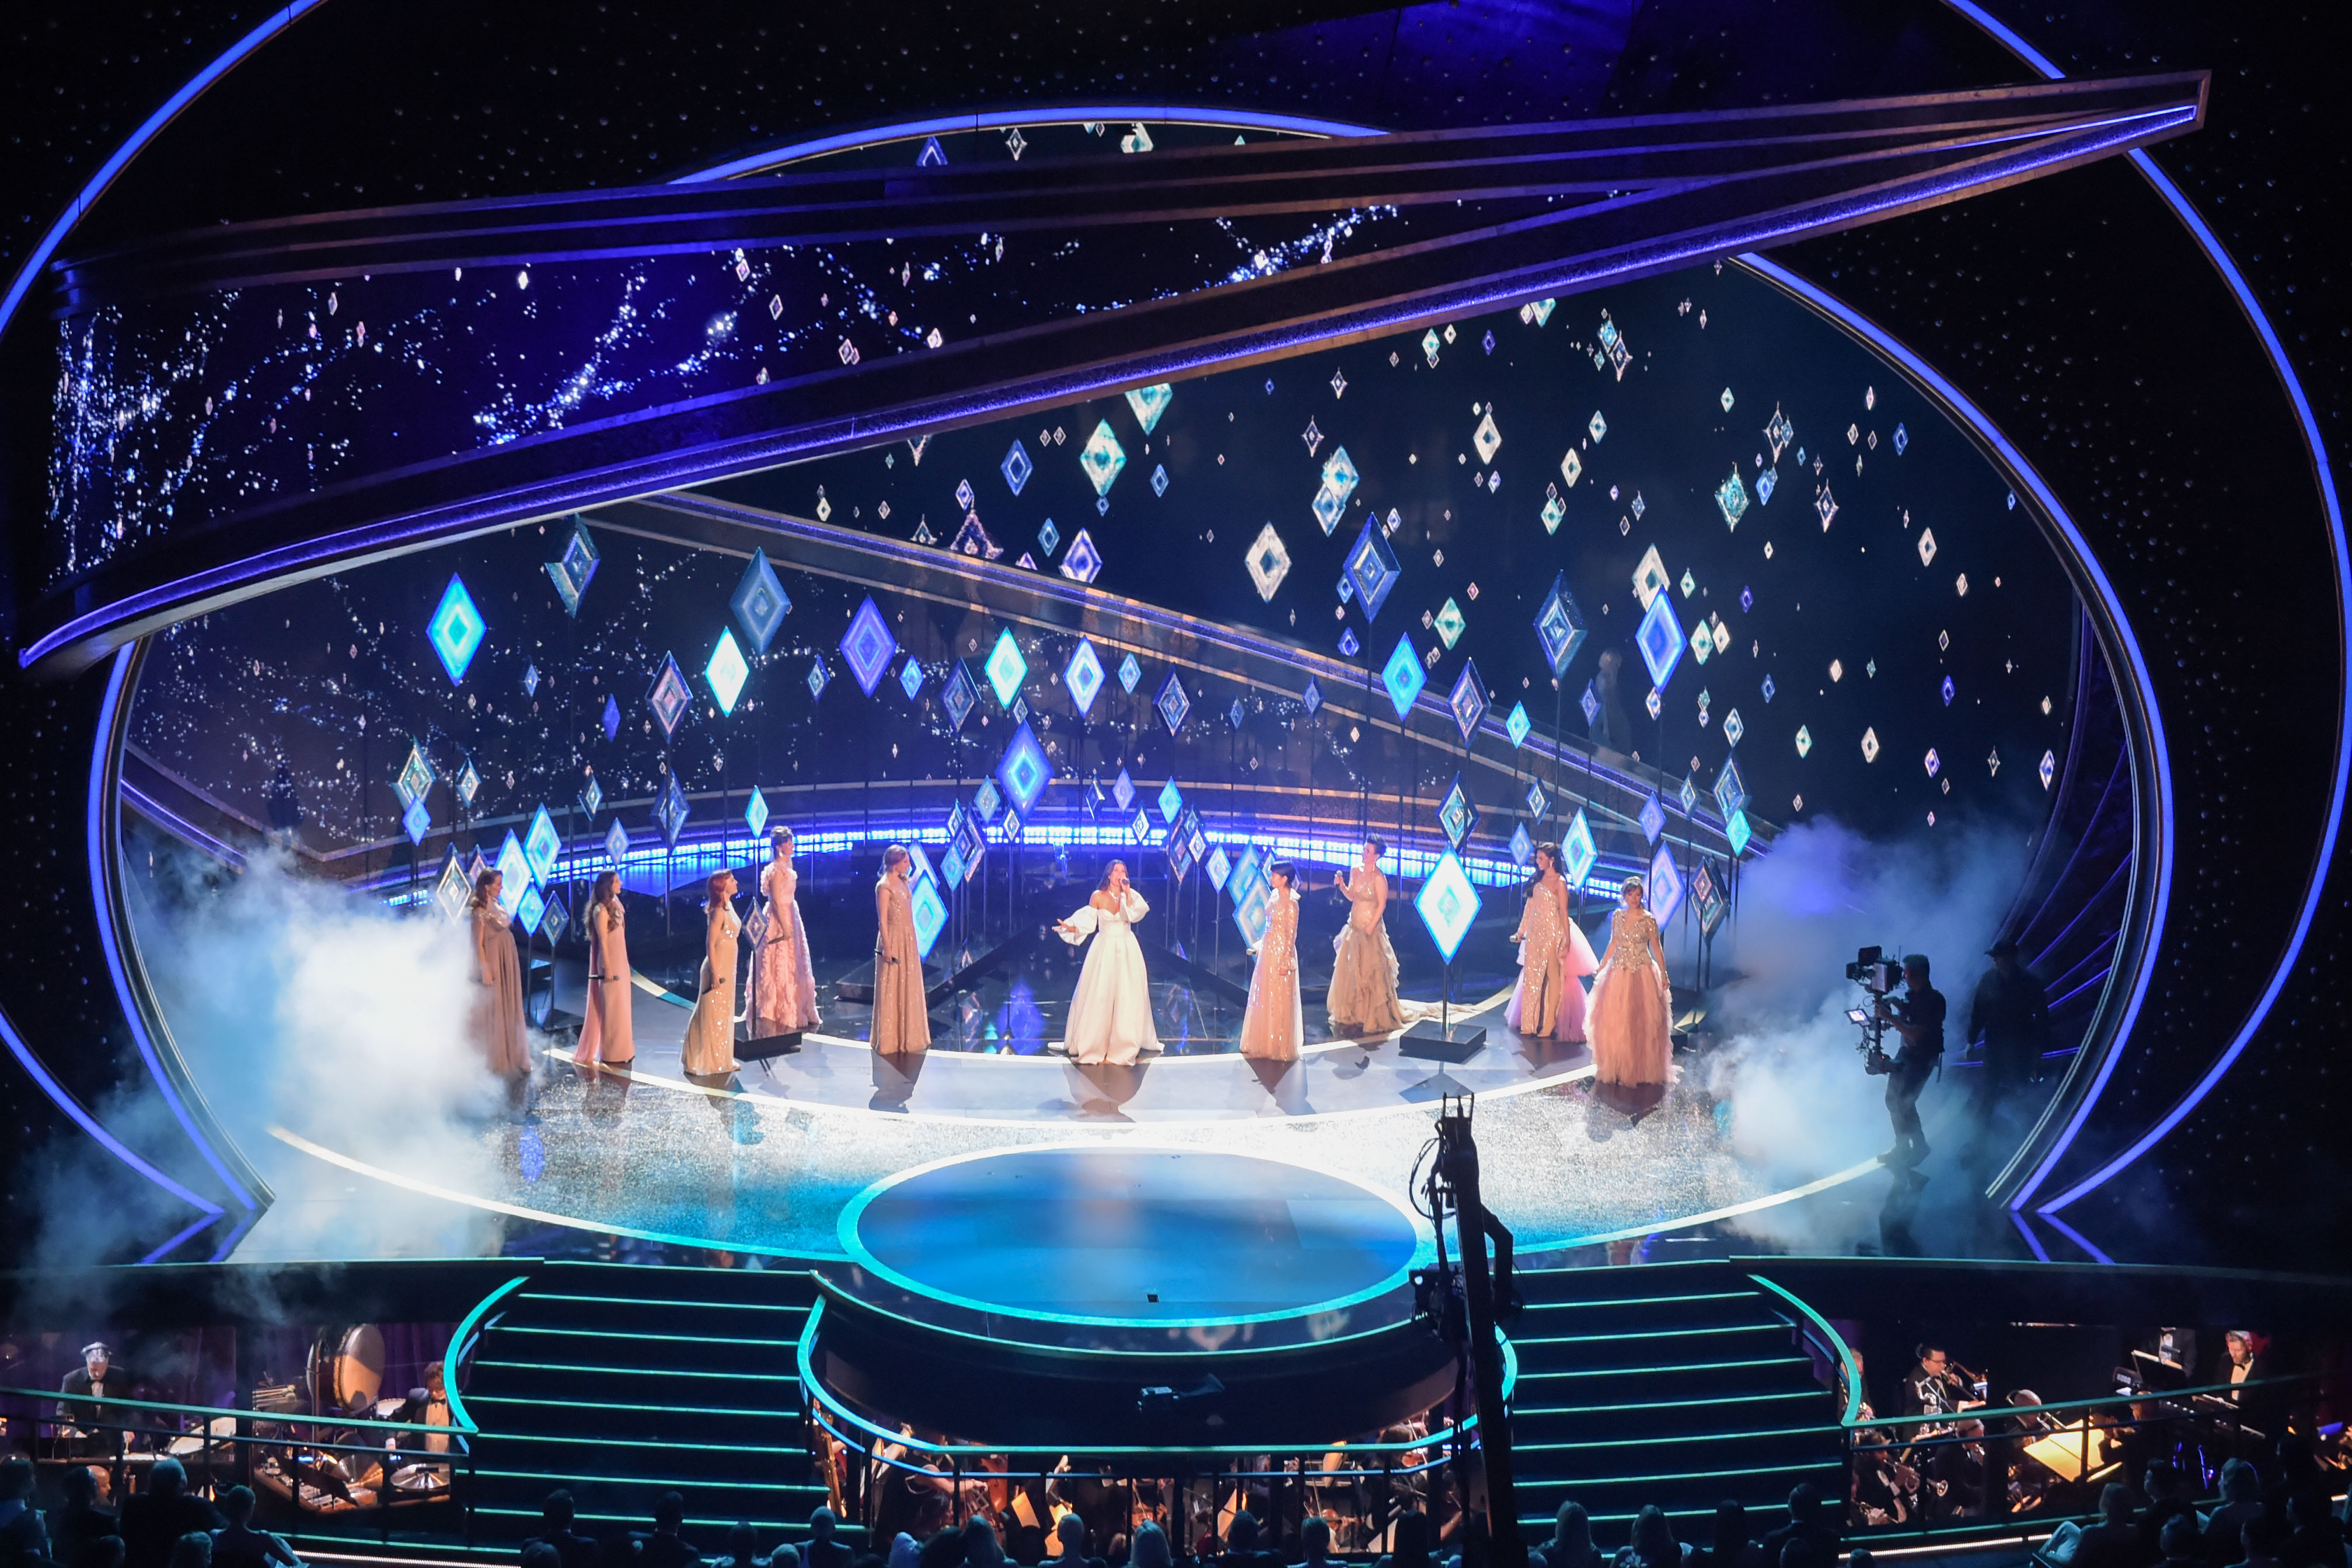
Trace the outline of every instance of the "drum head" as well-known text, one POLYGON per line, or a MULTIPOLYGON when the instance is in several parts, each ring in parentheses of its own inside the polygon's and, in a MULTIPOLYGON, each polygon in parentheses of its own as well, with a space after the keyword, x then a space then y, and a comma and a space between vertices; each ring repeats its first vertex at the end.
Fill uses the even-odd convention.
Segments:
POLYGON ((338 1409, 347 1411, 362 1398, 373 1405, 380 1396, 386 1360, 383 1334, 374 1324, 362 1324, 350 1328, 342 1337, 333 1364, 333 1386, 338 1409))

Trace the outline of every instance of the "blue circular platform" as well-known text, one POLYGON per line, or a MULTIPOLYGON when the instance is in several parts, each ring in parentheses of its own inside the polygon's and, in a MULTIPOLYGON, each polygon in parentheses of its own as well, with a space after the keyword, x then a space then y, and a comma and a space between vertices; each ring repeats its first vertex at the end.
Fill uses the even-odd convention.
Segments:
POLYGON ((1425 1224, 1397 1197, 1299 1165, 1228 1152, 1097 1145, 999 1149, 919 1166, 868 1187, 844 1210, 838 1229, 845 1250, 865 1268, 914 1293, 962 1307, 1062 1322, 1171 1327, 1259 1322, 1337 1310, 1403 1287, 1411 1269, 1433 1255, 1425 1224))

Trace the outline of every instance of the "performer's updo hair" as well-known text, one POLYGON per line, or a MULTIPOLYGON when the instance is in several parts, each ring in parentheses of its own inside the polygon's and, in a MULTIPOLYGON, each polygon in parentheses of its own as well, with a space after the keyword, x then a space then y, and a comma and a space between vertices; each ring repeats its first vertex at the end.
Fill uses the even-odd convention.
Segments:
POLYGON ((770 836, 772 841, 796 841, 796 836, 789 826, 780 823, 771 829, 770 836))
POLYGON ((1529 870, 1525 887, 1530 895, 1540 882, 1542 867, 1537 857, 1548 857, 1554 870, 1561 870, 1561 853, 1559 845, 1556 841, 1545 841, 1535 845, 1530 856, 1529 870))
POLYGON ((1286 886, 1296 886, 1296 873, 1291 862, 1277 859, 1268 863, 1267 870, 1269 876, 1279 875, 1284 878, 1286 886))
POLYGON ((1383 840, 1375 835, 1367 835, 1365 841, 1372 851, 1376 860, 1385 854, 1387 847, 1383 840))
POLYGON ((895 843, 886 846, 881 867, 886 874, 898 864, 909 859, 909 854, 905 846, 895 843))
POLYGON ((731 868, 723 867, 710 874, 707 881, 706 891, 706 907, 715 909, 723 901, 720 888, 722 883, 732 878, 733 874, 731 868))
POLYGON ((1624 893, 1638 891, 1643 892, 1646 896, 1646 891, 1643 880, 1639 874, 1626 877, 1621 885, 1621 898, 1624 893))

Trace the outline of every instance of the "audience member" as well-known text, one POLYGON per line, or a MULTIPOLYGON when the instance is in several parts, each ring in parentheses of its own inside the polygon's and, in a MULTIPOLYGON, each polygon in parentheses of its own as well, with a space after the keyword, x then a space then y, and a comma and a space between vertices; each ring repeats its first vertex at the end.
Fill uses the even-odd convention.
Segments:
POLYGON ((212 1562, 215 1568, 270 1568, 271 1563, 285 1568, 305 1568, 300 1559, 282 1539, 269 1531, 252 1529, 250 1523, 256 1506, 256 1494, 247 1487, 241 1485, 231 1488, 223 1497, 220 1507, 226 1521, 224 1527, 212 1532, 212 1562))
POLYGON ((1529 1553, 1541 1558, 1543 1568, 1601 1568, 1601 1555, 1593 1545, 1588 1514, 1582 1504, 1572 1500, 1562 1501, 1556 1513, 1554 1531, 1550 1539, 1529 1553))
POLYGON ((1398 1517, 1393 1523, 1391 1552, 1380 1559, 1375 1568, 1431 1568, 1433 1531, 1428 1516, 1417 1511, 1408 1511, 1398 1517))
POLYGON ((1865 1548, 1856 1547, 1848 1554, 1847 1568, 1872 1568, 1874 1560, 1872 1552, 1865 1548))
POLYGON ((962 1531, 967 1568, 1003 1568, 1006 1558, 993 1525, 987 1518, 976 1515, 967 1521, 962 1531))
POLYGON ((122 1538, 118 1534, 97 1538, 89 1547, 90 1568, 125 1568, 125 1543, 122 1538))
POLYGON ((534 1540, 526 1542, 520 1554, 520 1568, 560 1568, 560 1559, 555 1548, 542 1541, 534 1540))
POLYGON ((1693 1568, 1764 1568, 1762 1550, 1754 1542, 1743 1504, 1729 1499, 1717 1504, 1713 1525, 1712 1547, 1706 1549, 1693 1549, 1686 1554, 1693 1568))
POLYGON ((1328 1522, 1319 1516, 1309 1516, 1301 1527, 1300 1537, 1302 1553, 1299 1568, 1330 1568, 1329 1553, 1331 1542, 1331 1531, 1328 1522))
POLYGON ((213 1544, 210 1533, 205 1531, 191 1531, 182 1535, 172 1544, 167 1560, 168 1568, 210 1568, 213 1544))
POLYGON ((1791 1489, 1788 1500, 1789 1522, 1766 1535, 1759 1544, 1768 1568, 1833 1568, 1843 1543, 1835 1522, 1824 1519, 1818 1489, 1811 1482, 1801 1482, 1791 1489))
POLYGON ((1630 1543, 1615 1556, 1615 1568, 1680 1568, 1683 1554, 1662 1510, 1654 1505, 1643 1506, 1632 1523, 1630 1543))
POLYGON ((226 1522, 210 1502, 185 1494, 186 1472, 179 1461, 169 1458, 157 1461, 151 1469, 144 1490, 126 1500, 121 1512, 121 1533, 125 1542, 126 1568, 172 1568, 178 1554, 177 1546, 189 1534, 203 1534, 209 1554, 211 1531, 226 1522))
POLYGON ((848 1568, 853 1555, 847 1545, 836 1539, 837 1519, 829 1507, 820 1505, 811 1512, 809 1522, 810 1540, 801 1554, 807 1568, 848 1568))
MULTIPOLYGON (((788 1542, 780 1544, 766 1561, 771 1568, 802 1568, 802 1558, 797 1549, 788 1542)), ((913 1560, 910 1556, 908 1568, 912 1568, 913 1560)))
POLYGON ((2158 1534, 2162 1568, 2202 1568, 2204 1559, 2201 1542, 2201 1525, 2193 1510, 2185 1514, 2176 1514, 2166 1520, 2158 1534))
POLYGON ((2331 1511, 2331 1501, 2325 1491, 2304 1490, 2292 1495, 2287 1504, 2287 1519, 2291 1531, 2279 1554, 2285 1568, 2347 1568, 2346 1534, 2343 1523, 2331 1511))
POLYGON ((2143 1486, 2150 1503, 2141 1518, 2142 1561, 2151 1561, 2162 1555, 2162 1535, 2171 1520, 2185 1514, 2197 1525, 2202 1525, 2177 1467, 2171 1460, 2151 1460, 2143 1470, 2143 1486))
POLYGON ((1136 1527, 1129 1546, 1129 1568, 1172 1568, 1172 1551, 1167 1536, 1157 1523, 1147 1521, 1136 1527))
POLYGON ((757 1555, 755 1531, 748 1521, 740 1521, 730 1531, 726 1552, 716 1560, 716 1568, 769 1568, 769 1561, 757 1555))
POLYGON ((683 1495, 675 1490, 662 1492, 654 1500, 652 1531, 631 1533, 632 1554, 642 1568, 699 1568, 702 1560, 698 1551, 682 1538, 685 1504, 683 1495))
POLYGON ((534 1542, 544 1542, 555 1551, 561 1568, 600 1568, 601 1551, 597 1541, 574 1530, 576 1514, 574 1498, 568 1489, 556 1489, 542 1502, 542 1531, 525 1542, 526 1548, 534 1542))
POLYGON ((963 1533, 960 1529, 945 1529, 932 1535, 919 1547, 917 1568, 961 1568, 967 1555, 963 1533))
POLYGON ((47 1558, 50 1543, 41 1517, 32 1505, 36 1472, 30 1459, 13 1458, 0 1463, 0 1564, 13 1565, 25 1556, 47 1558))
POLYGON ((2072 1559, 2074 1568, 2140 1568, 2144 1562, 2144 1540, 2135 1518, 2136 1503, 2129 1487, 2113 1481, 2105 1486, 2099 1498, 2100 1522, 2082 1531, 2072 1559))
POLYGON ((913 1534, 906 1531, 899 1531, 893 1536, 886 1559, 887 1568, 918 1568, 920 1552, 920 1543, 913 1534))
MULTIPOLYGON (((1261 1549, 1259 1542, 1260 1524, 1254 1513, 1245 1509, 1237 1511, 1227 1526, 1224 1552, 1220 1560, 1222 1568, 1283 1568, 1280 1560, 1275 1553, 1261 1549)), ((1062 1527, 1071 1524, 1074 1515, 1062 1520, 1062 1527)), ((1072 1562, 1066 1549, 1063 1563, 1072 1562)))
POLYGON ((2280 1552, 2289 1535, 2285 1521, 2257 1514, 2244 1524, 2242 1537, 2243 1554, 2238 1568, 2282 1568, 2280 1552))
POLYGON ((61 1482, 63 1503, 48 1511, 46 1521, 49 1553, 67 1568, 97 1568, 93 1556, 93 1544, 100 1540, 121 1540, 114 1512, 99 1505, 101 1472, 79 1464, 66 1470, 61 1482))
POLYGON ((2253 1467, 2243 1459, 2231 1458, 2223 1465, 2221 1475, 2221 1504, 2208 1516, 2204 1535, 2204 1554, 2209 1563, 2218 1565, 2235 1563, 2242 1555, 2244 1528, 2250 1521, 2262 1516, 2261 1479, 2253 1467))
POLYGON ((1093 1552, 1090 1531, 1083 1517, 1075 1511, 1065 1515, 1055 1523, 1054 1536, 1060 1548, 1055 1558, 1065 1568, 1104 1568, 1103 1560, 1093 1552))

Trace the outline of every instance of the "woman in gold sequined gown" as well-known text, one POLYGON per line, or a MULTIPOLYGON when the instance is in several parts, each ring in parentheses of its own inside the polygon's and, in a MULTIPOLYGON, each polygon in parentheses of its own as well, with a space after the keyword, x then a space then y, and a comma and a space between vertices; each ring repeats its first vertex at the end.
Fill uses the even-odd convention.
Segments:
POLYGON ((1390 888, 1378 862, 1385 846, 1377 837, 1365 841, 1359 864, 1350 874, 1333 873, 1333 883, 1350 903, 1349 915, 1335 941, 1335 963, 1326 1007, 1335 1034, 1354 1037, 1389 1033, 1404 1027, 1398 997, 1399 962, 1383 924, 1390 888))
POLYGON ((1272 888, 1268 904, 1266 931, 1259 948, 1240 1037, 1240 1053, 1246 1057, 1285 1061, 1297 1061, 1304 1033, 1297 945, 1297 899, 1292 889, 1293 869, 1288 862, 1276 861, 1267 869, 1272 888))
POLYGON ((1610 943, 1594 982, 1588 1007, 1587 1026, 1598 1083, 1615 1085, 1663 1085, 1668 1082, 1671 1052, 1669 988, 1657 924, 1645 908, 1642 879, 1633 876, 1622 884, 1622 907, 1613 919, 1610 943))
POLYGON ((1599 964, 1583 934, 1568 913, 1568 883, 1559 871, 1558 845, 1547 841, 1535 849, 1536 874, 1528 888, 1521 923, 1511 939, 1520 945, 1521 973, 1506 1014, 1506 1027, 1526 1038, 1547 1038, 1564 1042, 1582 1042, 1587 1037, 1587 998, 1580 977, 1593 973, 1599 964))
POLYGON ((731 871, 721 871, 709 877, 707 892, 706 956, 700 969, 698 997, 687 1028, 682 1047, 682 1067, 687 1073, 713 1076, 734 1072, 740 1067, 733 1053, 740 921, 730 904, 738 885, 731 871))

